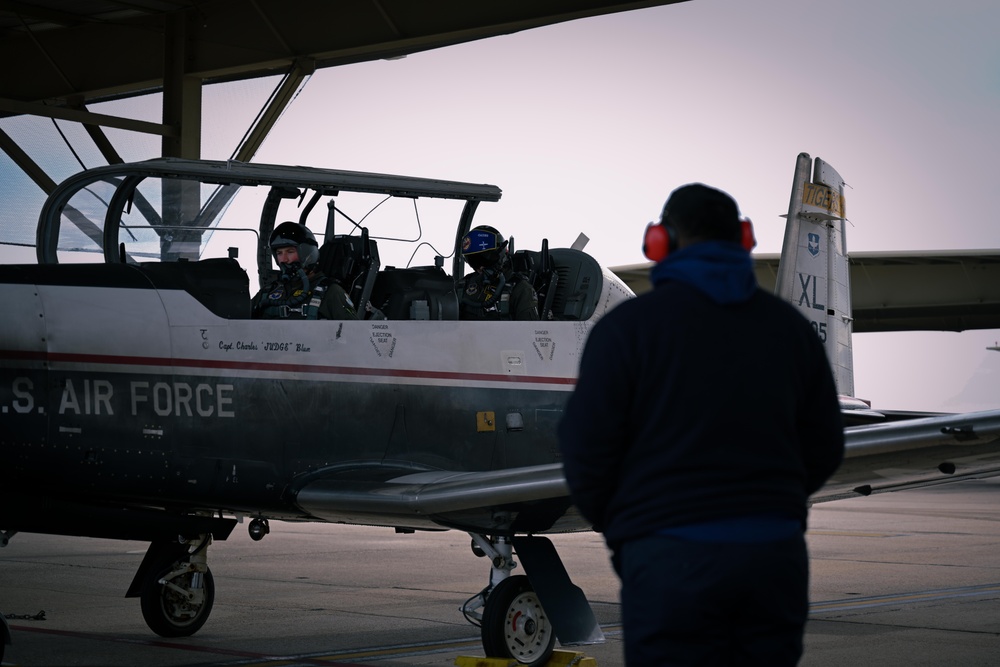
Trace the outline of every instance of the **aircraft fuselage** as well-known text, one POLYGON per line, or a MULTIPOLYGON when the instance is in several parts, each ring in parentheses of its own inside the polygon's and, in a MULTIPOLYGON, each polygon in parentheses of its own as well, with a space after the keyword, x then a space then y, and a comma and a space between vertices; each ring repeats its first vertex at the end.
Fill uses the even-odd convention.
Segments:
MULTIPOLYGON (((554 428, 573 383, 590 321, 498 322, 378 320, 318 321, 227 319, 215 314, 184 289, 155 289, 142 281, 142 269, 127 265, 3 267, 9 311, 18 315, 1 320, 0 400, 5 442, 0 455, 4 492, 14 495, 39 488, 56 489, 65 497, 311 519, 294 501, 298 483, 318 474, 327 479, 372 481, 420 471, 492 471, 558 462, 554 428)), ((604 281, 600 312, 627 294, 611 279, 604 281)), ((231 292, 239 293, 246 276, 233 264, 231 292)), ((422 528, 436 525, 432 519, 395 520, 422 528)))

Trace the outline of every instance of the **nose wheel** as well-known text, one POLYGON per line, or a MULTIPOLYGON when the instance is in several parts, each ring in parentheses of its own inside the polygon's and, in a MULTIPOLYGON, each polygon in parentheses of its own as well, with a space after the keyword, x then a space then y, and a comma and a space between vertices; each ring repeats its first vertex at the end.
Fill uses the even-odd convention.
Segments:
POLYGON ((542 665, 546 663, 554 650, 555 636, 552 626, 526 576, 520 575, 506 578, 496 585, 489 594, 484 606, 481 626, 483 646, 487 656, 514 659, 525 665, 542 665))

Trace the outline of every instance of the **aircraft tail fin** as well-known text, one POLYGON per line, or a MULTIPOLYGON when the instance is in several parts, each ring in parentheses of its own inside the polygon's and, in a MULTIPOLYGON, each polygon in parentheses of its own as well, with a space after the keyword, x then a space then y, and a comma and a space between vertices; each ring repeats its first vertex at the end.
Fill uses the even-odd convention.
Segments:
POLYGON ((819 158, 813 159, 807 153, 800 153, 797 158, 775 291, 776 295, 790 302, 811 322, 814 329, 824 343, 835 377, 838 393, 844 396, 854 396, 852 336, 852 314, 849 263, 846 247, 844 181, 835 169, 819 158))

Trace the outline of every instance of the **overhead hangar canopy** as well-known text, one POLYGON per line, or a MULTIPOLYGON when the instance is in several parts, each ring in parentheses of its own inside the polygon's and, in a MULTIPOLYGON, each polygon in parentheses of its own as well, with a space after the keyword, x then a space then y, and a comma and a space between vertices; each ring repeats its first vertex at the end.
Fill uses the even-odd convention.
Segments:
MULTIPOLYGON (((126 3, 109 0, 26 0, 0 2, 0 56, 7 65, 0 83, 0 114, 56 115, 58 108, 73 108, 86 103, 181 86, 191 80, 204 83, 263 76, 401 56, 412 53, 581 18, 679 2, 685 0, 507 0, 502 2, 481 0, 269 0, 132 0, 126 3)), ((165 117, 164 125, 177 124, 165 117)), ((171 136, 170 127, 159 130, 171 136)))

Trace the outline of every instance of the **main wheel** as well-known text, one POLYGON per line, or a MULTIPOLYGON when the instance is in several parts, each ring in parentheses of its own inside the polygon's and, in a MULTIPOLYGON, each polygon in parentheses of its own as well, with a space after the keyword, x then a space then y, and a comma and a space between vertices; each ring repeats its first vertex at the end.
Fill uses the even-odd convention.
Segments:
POLYGON ((143 587, 140 597, 142 615, 149 628, 158 635, 164 637, 180 637, 191 636, 201 628, 209 617, 214 601, 214 577, 208 568, 204 573, 187 572, 172 579, 169 583, 190 594, 199 577, 203 594, 192 600, 186 595, 168 585, 160 584, 159 580, 173 568, 160 569, 156 576, 149 577, 143 587))
POLYGON ((554 649, 555 637, 552 626, 526 576, 520 575, 509 577, 498 584, 489 594, 484 607, 482 621, 482 644, 488 657, 511 658, 528 665, 541 665, 548 661, 554 649))

